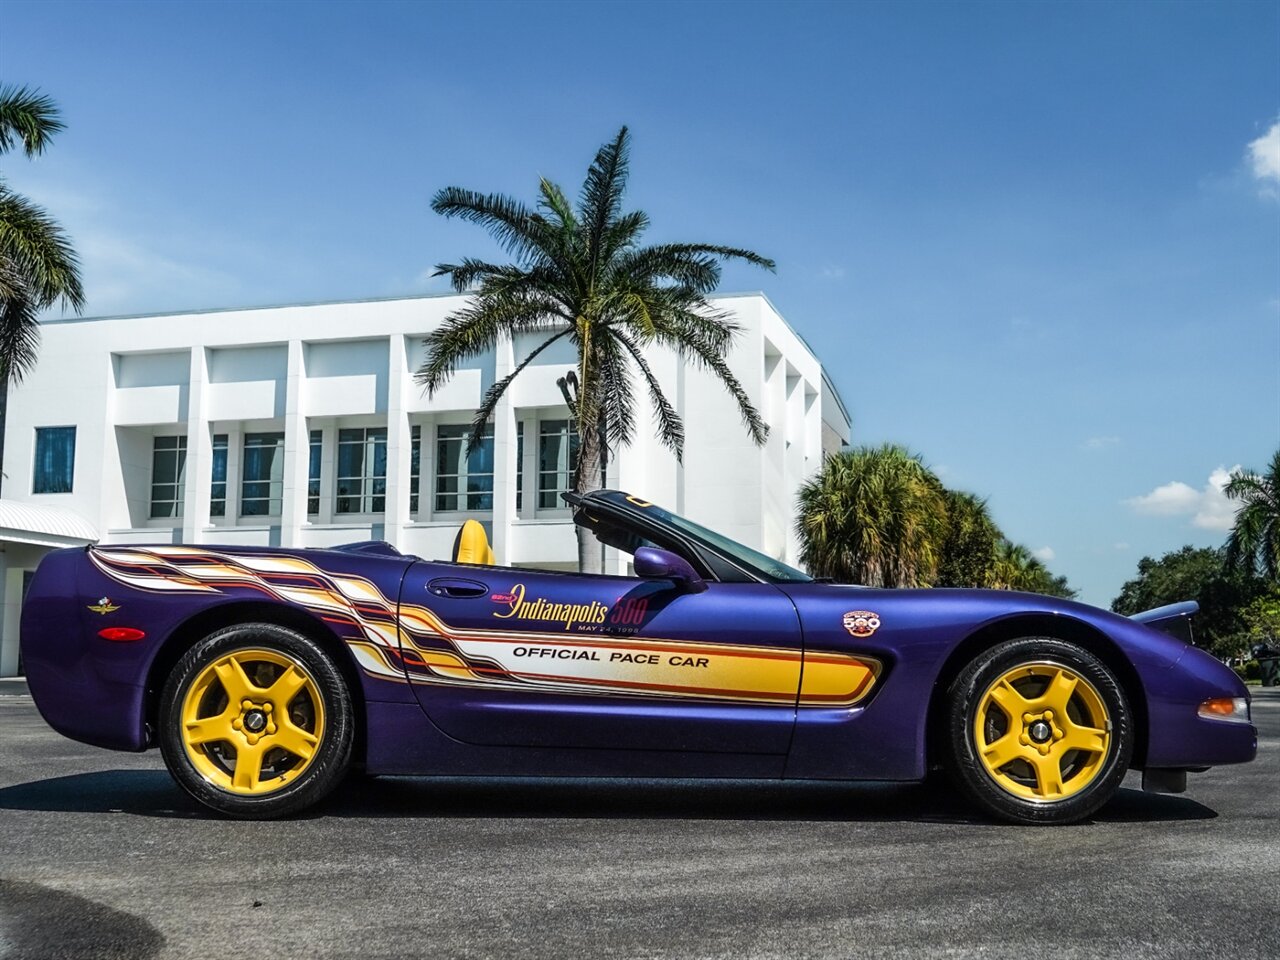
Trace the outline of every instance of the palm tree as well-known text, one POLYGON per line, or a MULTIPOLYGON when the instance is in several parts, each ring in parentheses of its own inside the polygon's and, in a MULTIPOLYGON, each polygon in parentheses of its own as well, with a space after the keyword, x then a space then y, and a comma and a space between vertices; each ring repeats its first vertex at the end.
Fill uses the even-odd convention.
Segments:
POLYGON ((1226 547, 1225 558, 1227 567, 1252 574, 1258 574, 1274 582, 1280 581, 1280 448, 1272 457, 1267 473, 1261 475, 1248 471, 1235 471, 1224 489, 1229 499, 1241 501, 1226 547))
POLYGON ((829 456, 819 474, 801 487, 797 528, 802 543, 801 560, 813 575, 873 586, 896 587, 930 586, 935 580, 947 531, 946 503, 941 482, 918 458, 901 446, 888 444, 877 447, 861 447, 829 456))
POLYGON ((1003 539, 1002 533, 990 515, 986 500, 971 493, 946 489, 944 493, 947 517, 947 534, 943 545, 936 586, 945 587, 986 587, 992 585, 997 546, 1003 539))
MULTIPOLYGON (((14 191, 0 177, 0 436, 3 436, 9 384, 18 382, 36 363, 40 338, 38 314, 59 301, 79 312, 85 303, 76 254, 61 226, 40 207, 14 191)), ((0 155, 6 154, 20 143, 28 158, 41 154, 55 134, 64 128, 55 102, 47 96, 26 87, 0 86, 0 155)))
POLYGON ((996 589, 1033 591, 1041 578, 1039 574, 1043 567, 1039 560, 1033 556, 1027 548, 1002 538, 996 547, 990 585, 996 589))
MULTIPOLYGON (((684 426, 644 356, 652 345, 676 350, 713 373, 736 400, 746 430, 758 445, 765 441, 768 428, 724 360, 738 326, 706 299, 719 285, 721 261, 735 259, 773 270, 774 262, 746 249, 702 243, 672 243, 640 247, 640 238, 650 222, 642 211, 623 212, 622 204, 628 173, 629 135, 625 125, 613 140, 599 148, 574 207, 558 185, 542 178, 535 209, 507 196, 446 187, 432 198, 433 211, 483 226, 516 262, 502 265, 474 259, 436 266, 435 275, 447 275, 458 293, 472 293, 472 298, 426 338, 427 355, 415 378, 432 395, 445 384, 463 360, 493 348, 499 340, 523 333, 545 334, 545 338, 486 393, 474 417, 468 450, 479 447, 488 420, 508 386, 537 356, 560 339, 572 343, 577 353, 577 395, 569 398, 580 441, 573 488, 581 493, 598 488, 601 461, 609 445, 628 445, 634 436, 636 403, 633 371, 638 371, 654 410, 656 436, 678 459, 683 455, 684 426)), ((600 557, 589 532, 579 528, 579 562, 583 572, 598 572, 600 557)))

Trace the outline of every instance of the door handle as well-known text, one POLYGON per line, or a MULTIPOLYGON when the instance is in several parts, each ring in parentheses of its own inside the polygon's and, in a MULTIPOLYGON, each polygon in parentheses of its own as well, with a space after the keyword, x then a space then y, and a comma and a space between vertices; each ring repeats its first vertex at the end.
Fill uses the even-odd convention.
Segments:
POLYGON ((474 598, 486 595, 490 590, 485 584, 472 580, 449 578, 440 578, 430 581, 427 585, 427 589, 432 595, 444 598, 474 598))

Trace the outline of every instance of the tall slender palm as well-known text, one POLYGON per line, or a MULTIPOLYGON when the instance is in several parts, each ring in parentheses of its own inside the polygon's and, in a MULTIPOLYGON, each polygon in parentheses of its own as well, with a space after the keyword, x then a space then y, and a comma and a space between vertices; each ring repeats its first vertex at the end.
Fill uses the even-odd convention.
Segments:
MULTIPOLYGON (((477 447, 496 405, 513 380, 542 352, 561 339, 572 344, 577 354, 577 392, 572 409, 580 442, 574 480, 575 491, 587 492, 598 487, 601 458, 609 445, 628 445, 634 436, 636 407, 634 371, 638 371, 654 411, 656 437, 680 459, 683 451, 684 425, 645 358, 645 348, 654 345, 676 350, 713 373, 736 400, 745 428, 756 443, 763 443, 768 429, 724 359, 738 326, 707 300, 720 281, 722 261, 736 259, 773 270, 774 262, 746 249, 702 243, 639 244, 650 219, 641 211, 622 211, 628 172, 629 134, 625 127, 594 156, 575 207, 557 185, 542 178, 535 208, 508 196, 448 187, 435 194, 431 207, 445 217, 458 217, 486 228, 516 262, 502 265, 469 258, 436 267, 435 275, 447 275, 458 293, 472 292, 472 298, 426 338, 427 355, 415 378, 431 395, 444 385, 464 359, 491 349, 499 340, 527 332, 546 337, 486 392, 474 417, 469 449, 477 447)), ((587 531, 579 529, 579 562, 584 573, 599 570, 599 555, 587 531)))
MULTIPOLYGON (((77 257, 65 232, 41 207, 15 192, 0 176, 0 437, 3 433, 9 384, 18 382, 36 363, 40 339, 38 314, 59 301, 79 312, 85 304, 77 257)), ((28 87, 0 86, 0 155, 6 154, 19 144, 28 158, 41 154, 55 134, 64 128, 54 100, 28 87)))
POLYGON ((1273 455, 1267 470, 1264 475, 1242 470, 1232 474, 1225 488, 1226 495, 1231 499, 1241 501, 1226 547, 1225 557, 1227 565, 1233 569, 1259 574, 1273 582, 1280 581, 1280 448, 1273 455))
POLYGON ((829 456, 819 474, 801 487, 797 528, 802 543, 801 560, 813 574, 871 586, 900 587, 929 586, 935 579, 947 530, 946 507, 942 484, 920 459, 900 446, 888 444, 878 447, 861 447, 829 456))

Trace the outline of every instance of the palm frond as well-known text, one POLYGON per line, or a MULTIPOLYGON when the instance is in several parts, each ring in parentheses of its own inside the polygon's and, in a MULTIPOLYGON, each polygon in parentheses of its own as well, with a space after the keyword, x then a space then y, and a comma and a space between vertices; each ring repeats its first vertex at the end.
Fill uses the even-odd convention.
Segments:
POLYGON ((635 408, 633 384, 627 355, 613 335, 603 332, 596 339, 597 371, 600 395, 600 406, 608 443, 615 446, 625 446, 630 444, 634 435, 635 408))
POLYGON ((553 344, 572 332, 566 328, 548 338, 532 351, 507 375, 490 386, 485 395, 473 419, 472 430, 468 438, 467 450, 468 456, 480 447, 486 427, 500 399, 515 378, 538 356, 553 344))
POLYGON ((36 365, 41 337, 38 319, 38 306, 25 297, 20 296, 0 302, 0 384, 17 384, 36 365))
POLYGON ((60 110, 52 98, 30 87, 13 85, 0 86, 0 155, 8 153, 20 141, 26 156, 33 157, 43 152, 54 135, 66 128, 60 117, 60 110))
POLYGON ((585 226, 588 251, 587 275, 593 279, 596 277, 609 226, 618 220, 628 175, 629 153, 629 136, 627 127, 623 125, 614 140, 600 147, 589 169, 581 192, 580 203, 581 218, 585 226))
POLYGON ((648 389, 655 416, 655 436, 669 449, 673 452, 677 462, 682 462, 685 433, 682 420, 672 404, 668 400, 661 386, 638 345, 620 331, 615 330, 612 335, 624 346, 639 369, 648 389))
POLYGON ((763 445, 767 440, 769 428, 751 401, 746 392, 723 358, 723 354, 713 349, 699 339, 691 338, 684 341, 685 352, 692 355, 696 365, 707 368, 715 375, 737 403, 742 421, 753 441, 758 445, 763 445))
POLYGON ((509 285, 514 285, 530 276, 530 272, 513 265, 499 265, 472 258, 465 258, 458 264, 437 263, 432 276, 448 276, 455 292, 464 293, 471 291, 480 280, 503 281, 509 285))
POLYGON ((531 294, 523 296, 498 295, 478 296, 467 305, 450 315, 440 327, 428 334, 424 341, 427 357, 415 375, 415 381, 426 388, 429 395, 433 395, 453 374, 462 361, 493 348, 501 336, 551 329, 559 322, 567 321, 560 303, 550 298, 531 294))
POLYGON ((0 257, 11 264, 10 270, 24 278, 28 295, 35 309, 45 309, 60 300, 77 311, 84 307, 84 293, 79 274, 79 261, 70 241, 62 227, 39 206, 0 184, 0 257))
POLYGON ((485 194, 456 187, 446 187, 437 192, 430 204, 434 211, 446 217, 457 217, 485 228, 508 253, 529 260, 537 260, 543 255, 549 232, 546 220, 515 199, 502 194, 485 194))

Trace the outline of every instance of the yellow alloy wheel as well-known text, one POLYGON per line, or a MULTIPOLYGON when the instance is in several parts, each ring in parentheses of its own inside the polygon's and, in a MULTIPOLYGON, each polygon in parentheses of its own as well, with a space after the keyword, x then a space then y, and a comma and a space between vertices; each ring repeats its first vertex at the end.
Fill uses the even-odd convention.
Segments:
POLYGON ((249 648, 223 654, 202 669, 183 697, 181 738, 190 761, 202 777, 213 786, 240 795, 263 795, 276 792, 300 776, 313 760, 325 733, 324 708, 316 681, 299 661, 276 650, 249 648))
POLYGON ((1065 667, 1050 663, 1029 663, 1010 669, 994 681, 980 698, 973 729, 977 753, 986 772, 999 787, 1014 796, 1035 802, 1058 801, 1080 793, 1098 776, 1107 757, 1112 737, 1111 721, 1101 695, 1087 679, 1065 667))

